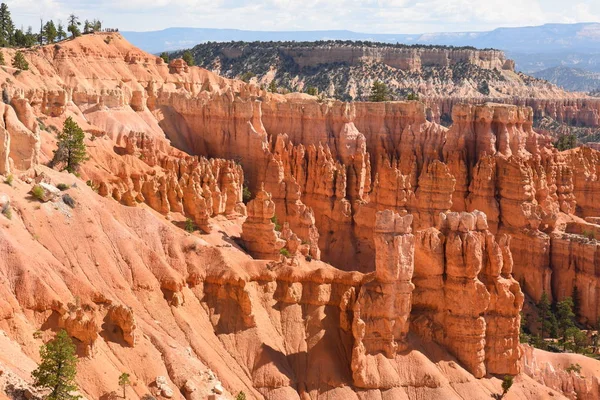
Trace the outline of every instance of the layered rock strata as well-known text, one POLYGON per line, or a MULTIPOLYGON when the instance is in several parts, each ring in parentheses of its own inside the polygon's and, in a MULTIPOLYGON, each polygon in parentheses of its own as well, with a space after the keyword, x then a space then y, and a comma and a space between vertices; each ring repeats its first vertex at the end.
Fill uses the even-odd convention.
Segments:
POLYGON ((226 80, 201 69, 164 61, 132 48, 117 35, 89 35, 84 38, 26 52, 31 71, 0 70, 1 78, 9 78, 1 150, 3 171, 18 174, 14 187, 7 186, 14 219, 0 217, 1 328, 21 344, 31 365, 41 342, 32 333, 41 329, 48 339, 52 329, 63 326, 115 375, 107 377, 85 364, 90 377, 82 386, 90 398, 100 398, 122 370, 132 370, 146 388, 161 375, 175 395, 206 397, 205 371, 215 369, 227 390, 275 399, 318 398, 325 393, 332 398, 482 398, 491 396, 493 380, 475 380, 488 374, 518 374, 518 332, 522 293, 510 270, 535 301, 546 291, 561 300, 575 283, 587 289, 580 316, 589 321, 599 313, 594 297, 598 280, 595 239, 597 206, 593 199, 598 180, 598 153, 588 148, 559 153, 546 138, 532 130, 533 112, 530 108, 493 104, 456 106, 450 129, 426 120, 426 107, 420 102, 363 103, 318 102, 310 96, 269 94, 252 84, 226 80), (91 189, 76 178, 35 165, 51 158, 55 132, 70 115, 86 130, 90 158, 80 170, 91 189), (25 197, 41 168, 53 184, 67 182, 77 206, 72 210, 58 197, 42 204, 25 197), (219 228, 203 236, 186 233, 163 217, 169 214, 219 228), (242 190, 246 182, 253 196, 241 234, 252 260, 229 237, 240 233, 236 217, 243 214, 242 190), (273 216, 283 228, 281 235, 274 229, 273 216), (284 246, 293 257, 280 257, 284 246))

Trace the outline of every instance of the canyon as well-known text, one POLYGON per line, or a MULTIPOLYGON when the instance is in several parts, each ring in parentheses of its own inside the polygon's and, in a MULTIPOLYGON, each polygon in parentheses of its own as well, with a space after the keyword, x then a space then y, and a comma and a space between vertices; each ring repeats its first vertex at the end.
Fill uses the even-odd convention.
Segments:
MULTIPOLYGON (((578 321, 592 325, 600 318, 600 208, 600 152, 582 147, 559 153, 550 137, 532 129, 537 112, 598 125, 600 109, 592 99, 540 97, 517 104, 452 99, 372 103, 321 99, 303 93, 267 93, 257 82, 228 79, 176 59, 168 63, 131 45, 117 33, 101 33, 24 51, 30 70, 1 67, 0 174, 15 181, 0 185, 0 208, 13 210, 11 219, 0 215, 0 386, 8 396, 30 391, 30 373, 39 360, 38 347, 62 328, 78 343, 78 382, 82 395, 90 399, 111 399, 121 371, 133 375, 127 398, 232 398, 242 390, 248 398, 283 399, 480 399, 499 394, 503 375, 516 376, 508 398, 599 398, 598 361, 587 359, 580 374, 555 370, 569 355, 551 354, 519 345, 520 315, 526 297, 538 302, 544 292, 559 300, 571 295, 576 285, 582 295, 578 321), (76 176, 47 168, 65 118, 71 117, 84 129, 89 157, 76 176), (62 183, 75 205, 71 207, 60 192, 41 202, 28 195, 33 185, 57 186, 62 183), (450 127, 437 122, 451 112, 450 127), (190 222, 200 230, 187 232, 190 222)), ((506 67, 506 61, 494 54, 482 68, 506 67)), ((14 58, 14 50, 4 49, 5 60, 14 58)))

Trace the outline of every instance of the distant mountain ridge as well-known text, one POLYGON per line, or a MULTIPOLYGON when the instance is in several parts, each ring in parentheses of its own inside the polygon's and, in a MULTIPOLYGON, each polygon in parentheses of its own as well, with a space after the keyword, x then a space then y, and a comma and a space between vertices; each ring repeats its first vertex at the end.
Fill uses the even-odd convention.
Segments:
POLYGON ((600 90, 600 72, 587 71, 580 68, 573 68, 561 66, 538 71, 532 75, 537 78, 546 80, 557 85, 558 86, 570 91, 593 92, 600 90))
POLYGON ((122 32, 126 39, 136 46, 153 53, 190 48, 198 44, 211 41, 218 42, 241 41, 307 41, 330 40, 354 40, 393 43, 459 46, 470 46, 478 48, 495 48, 505 51, 508 57, 515 60, 519 71, 530 73, 558 66, 580 67, 589 70, 600 70, 600 22, 571 24, 548 24, 540 26, 495 29, 487 32, 450 32, 419 34, 377 34, 363 33, 341 30, 303 31, 249 31, 233 29, 187 28, 171 28, 159 31, 145 32, 122 32))
MULTIPOLYGON (((275 42, 214 42, 199 44, 190 50, 196 64, 225 77, 242 79, 281 93, 292 91, 316 93, 346 101, 369 99, 373 82, 378 81, 384 82, 389 91, 387 98, 399 100, 416 96, 427 98, 454 97, 484 100, 489 99, 507 99, 516 97, 533 98, 564 98, 572 95, 551 84, 514 71, 514 62, 506 57, 502 51, 493 49, 481 50, 470 47, 392 44, 357 41, 275 42)), ((172 58, 182 57, 183 50, 171 54, 172 58)))

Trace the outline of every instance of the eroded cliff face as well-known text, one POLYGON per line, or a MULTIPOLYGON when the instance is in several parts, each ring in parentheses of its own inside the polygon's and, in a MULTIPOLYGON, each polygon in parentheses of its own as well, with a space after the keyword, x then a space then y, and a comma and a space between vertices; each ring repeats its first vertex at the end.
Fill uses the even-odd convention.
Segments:
POLYGON ((492 375, 520 374, 514 392, 544 394, 539 385, 523 374, 518 340, 523 291, 537 300, 544 290, 559 298, 569 295, 576 282, 582 296, 581 318, 592 321, 600 312, 596 296, 600 274, 596 258, 598 244, 587 231, 600 232, 593 195, 598 187, 598 153, 585 148, 559 154, 547 138, 532 130, 532 108, 494 104, 454 106, 450 129, 427 120, 423 102, 358 103, 318 102, 309 95, 270 95, 252 84, 227 80, 175 60, 168 65, 132 47, 117 34, 98 34, 25 53, 32 70, 16 74, 9 68, 0 72, 9 104, 4 104, 0 174, 14 174, 17 182, 0 199, 14 210, 12 221, 0 216, 1 289, 0 324, 29 366, 22 371, 10 358, 0 360, 26 380, 37 356, 37 346, 61 326, 76 340, 83 357, 80 387, 89 399, 108 394, 119 373, 128 369, 138 383, 128 394, 136 399, 149 392, 165 397, 200 399, 212 393, 227 398, 243 389, 250 397, 273 399, 341 398, 346 399, 484 398, 500 391, 500 381, 492 375), (82 166, 80 179, 39 166, 53 156, 54 133, 70 115, 84 128, 90 159, 82 166), (26 195, 34 182, 68 183, 76 205, 73 210, 59 197, 37 207, 26 195), (184 233, 186 217, 203 230, 203 235, 184 233), (247 206, 241 202, 244 184, 254 193, 247 206))

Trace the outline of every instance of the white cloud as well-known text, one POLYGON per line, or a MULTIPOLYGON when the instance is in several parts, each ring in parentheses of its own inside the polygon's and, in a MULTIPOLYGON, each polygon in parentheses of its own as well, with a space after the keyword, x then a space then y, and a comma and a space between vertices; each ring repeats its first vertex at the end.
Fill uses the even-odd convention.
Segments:
POLYGON ((363 32, 386 33, 415 33, 449 31, 488 30, 503 26, 537 25, 549 22, 587 22, 600 20, 600 0, 575 0, 565 6, 564 0, 505 0, 501 2, 494 0, 263 0, 40 0, 8 0, 16 25, 38 25, 40 17, 66 20, 67 15, 74 11, 84 19, 100 18, 106 26, 117 27, 123 30, 155 30, 176 26, 247 29, 252 30, 314 30, 345 29, 363 32))

